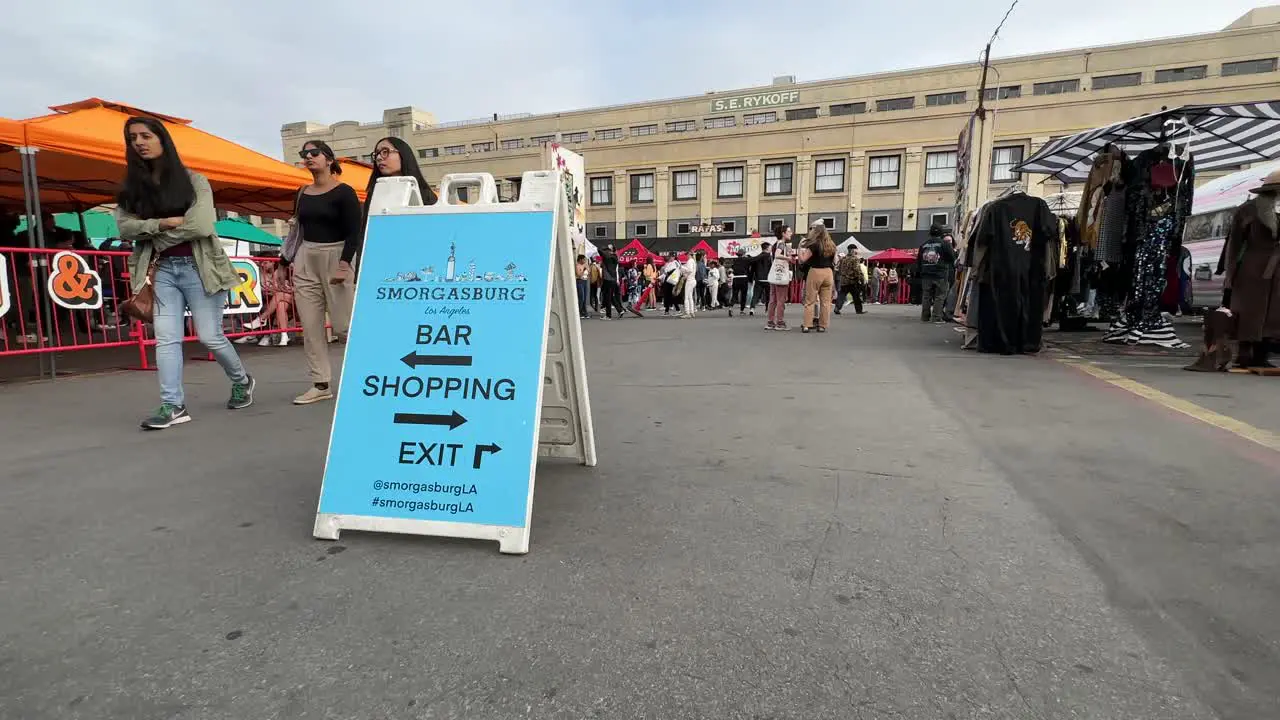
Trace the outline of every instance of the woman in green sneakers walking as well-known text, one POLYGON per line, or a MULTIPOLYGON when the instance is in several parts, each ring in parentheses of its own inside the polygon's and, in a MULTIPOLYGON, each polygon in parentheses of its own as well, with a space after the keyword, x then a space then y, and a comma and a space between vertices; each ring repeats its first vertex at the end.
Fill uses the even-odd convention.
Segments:
POLYGON ((166 128, 160 121, 147 117, 131 117, 124 126, 127 170, 117 201, 117 224, 121 238, 133 242, 134 249, 128 265, 134 294, 146 284, 150 268, 154 268, 154 329, 156 337, 156 359, 162 404, 154 414, 141 422, 142 429, 157 430, 190 421, 183 389, 183 343, 186 311, 190 311, 196 334, 224 370, 232 385, 228 409, 242 409, 252 404, 255 384, 222 329, 225 292, 237 284, 238 277, 216 236, 213 194, 206 178, 185 168, 166 128))

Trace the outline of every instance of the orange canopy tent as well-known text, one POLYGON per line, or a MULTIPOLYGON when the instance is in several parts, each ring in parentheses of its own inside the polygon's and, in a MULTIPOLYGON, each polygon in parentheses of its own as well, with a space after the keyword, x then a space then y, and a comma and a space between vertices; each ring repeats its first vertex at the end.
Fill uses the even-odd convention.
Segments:
MULTIPOLYGON (((43 211, 83 209, 112 201, 125 171, 123 127, 128 117, 141 114, 161 120, 169 131, 186 167, 205 175, 214 190, 216 206, 241 213, 269 217, 289 217, 297 189, 311 180, 307 171, 189 126, 191 121, 93 98, 76 103, 51 107, 54 113, 21 121, 0 120, 0 204, 22 207, 23 189, 20 155, 14 148, 24 146, 39 149, 34 158, 43 211)), ((362 199, 372 169, 365 165, 347 162, 341 177, 362 199)))

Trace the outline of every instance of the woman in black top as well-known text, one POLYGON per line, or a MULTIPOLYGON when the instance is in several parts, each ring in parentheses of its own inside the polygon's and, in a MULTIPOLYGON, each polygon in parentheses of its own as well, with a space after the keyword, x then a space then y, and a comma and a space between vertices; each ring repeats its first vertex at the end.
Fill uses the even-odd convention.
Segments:
MULTIPOLYGON (((307 141, 299 152, 305 168, 312 173, 313 182, 302 189, 298 197, 295 221, 301 225, 302 242, 292 262, 282 261, 279 273, 292 266, 297 311, 303 328, 304 347, 313 386, 294 400, 294 404, 303 405, 331 399, 331 365, 327 349, 326 312, 336 338, 346 341, 354 295, 352 262, 361 242, 362 212, 355 189, 338 181, 341 170, 330 147, 322 141, 307 141)), ((283 285, 286 278, 277 277, 277 282, 283 285)))
POLYGON ((807 269, 805 284, 803 321, 801 331, 806 333, 813 329, 816 320, 816 328, 819 333, 825 332, 830 322, 834 284, 834 260, 836 253, 836 246, 823 223, 819 221, 812 225, 800 247, 800 261, 807 269), (820 303, 820 308, 814 307, 820 303))

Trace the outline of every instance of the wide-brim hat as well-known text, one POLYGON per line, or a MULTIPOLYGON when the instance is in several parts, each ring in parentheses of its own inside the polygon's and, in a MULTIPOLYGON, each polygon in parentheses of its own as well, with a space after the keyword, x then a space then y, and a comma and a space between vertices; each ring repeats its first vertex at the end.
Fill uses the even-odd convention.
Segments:
POLYGON ((1262 184, 1257 187, 1250 190, 1251 193, 1258 194, 1268 192, 1275 192, 1280 193, 1280 170, 1276 170, 1264 178, 1262 184))

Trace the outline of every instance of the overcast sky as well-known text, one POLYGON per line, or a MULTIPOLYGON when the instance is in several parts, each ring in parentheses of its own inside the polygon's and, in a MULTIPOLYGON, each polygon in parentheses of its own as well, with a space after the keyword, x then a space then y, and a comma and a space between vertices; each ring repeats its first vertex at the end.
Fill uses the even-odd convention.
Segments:
MULTIPOLYGON (((14 2, 5 11, 4 55, 10 63, 0 81, 0 116, 21 118, 46 112, 47 106, 96 96, 194 120, 197 126, 279 158, 279 126, 292 121, 379 121, 384 108, 414 105, 445 121, 519 112, 542 113, 768 84, 775 75, 791 74, 804 81, 976 59, 1010 0, 546 0, 424 1, 344 0, 221 0, 217 2, 84 0, 14 2)), ((1220 30, 1263 0, 1020 0, 996 42, 995 57, 1220 30)))

